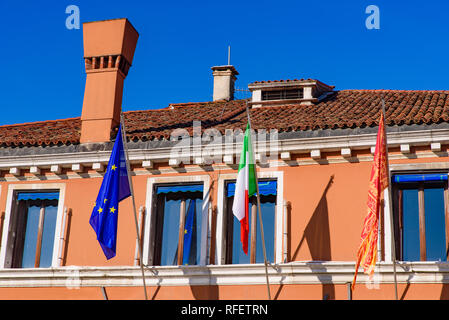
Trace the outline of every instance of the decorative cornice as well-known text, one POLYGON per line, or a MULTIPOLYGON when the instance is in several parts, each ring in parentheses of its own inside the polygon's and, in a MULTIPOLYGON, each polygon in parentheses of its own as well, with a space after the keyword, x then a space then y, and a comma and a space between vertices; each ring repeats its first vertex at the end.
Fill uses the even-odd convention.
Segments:
POLYGON ((86 73, 104 72, 111 71, 120 71, 126 77, 131 66, 131 65, 122 54, 118 54, 116 55, 112 55, 89 57, 85 57, 85 67, 86 73))
MULTIPOLYGON (((68 266, 66 267, 26 269, 0 269, 0 287, 60 287, 75 288, 97 286, 142 286, 141 271, 139 267, 126 266, 112 267, 88 267, 68 266)), ((249 265, 219 265, 197 266, 163 266, 145 267, 145 280, 147 286, 180 286, 203 285, 262 285, 266 283, 264 264, 253 264, 249 265)), ((268 266, 268 271, 270 284, 279 285, 312 284, 316 285, 329 284, 340 285, 349 283, 353 280, 355 266, 354 262, 311 262, 294 262, 268 266)), ((449 263, 441 262, 399 262, 396 266, 397 279, 398 283, 406 283, 427 284, 431 283, 444 284, 449 283, 449 263)), ((372 281, 367 275, 360 272, 357 279, 357 283, 373 286, 394 282, 393 264, 382 262, 377 265, 372 281)))
MULTIPOLYGON (((297 166, 304 165, 372 161, 372 154, 354 156, 350 150, 370 150, 375 145, 376 133, 365 134, 319 137, 279 139, 259 141, 255 142, 256 157, 259 167, 297 166), (323 159, 324 152, 339 152, 340 156, 323 159), (310 153, 306 158, 295 159, 294 154, 305 154, 310 153)), ((153 148, 148 144, 137 142, 128 142, 130 162, 138 167, 142 166, 143 171, 138 169, 133 172, 137 175, 143 173, 159 174, 177 172, 193 172, 220 169, 234 169, 241 149, 241 142, 234 142, 227 144, 205 144, 197 146, 190 143, 177 145, 169 140, 166 144, 160 144, 158 148, 153 148), (173 168, 161 169, 154 168, 154 163, 165 163, 173 168), (189 166, 184 166, 182 160, 188 149, 190 159, 189 166), (205 157, 213 158, 216 162, 212 164, 205 161, 205 157)), ((54 147, 54 152, 39 153, 39 148, 34 155, 30 149, 26 155, 16 152, 0 157, 0 170, 10 173, 14 176, 0 180, 16 179, 28 172, 34 175, 25 179, 39 179, 42 169, 49 169, 57 175, 61 173, 61 168, 66 168, 70 171, 75 166, 84 166, 85 172, 79 171, 75 178, 101 175, 102 169, 109 160, 112 144, 108 143, 97 146, 78 147, 78 149, 71 147, 58 147, 54 147), (89 167, 98 173, 88 173, 89 167)), ((431 129, 433 130, 388 132, 388 147, 402 147, 402 153, 394 153, 390 155, 390 160, 401 159, 412 159, 436 157, 448 157, 448 151, 442 151, 441 145, 449 144, 449 129, 431 129), (428 146, 429 151, 412 152, 411 146, 428 146)))

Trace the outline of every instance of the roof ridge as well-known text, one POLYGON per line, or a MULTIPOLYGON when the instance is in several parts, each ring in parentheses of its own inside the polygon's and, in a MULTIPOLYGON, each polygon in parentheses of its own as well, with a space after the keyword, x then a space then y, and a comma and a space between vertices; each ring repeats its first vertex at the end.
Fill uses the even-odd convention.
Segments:
POLYGON ((79 120, 82 118, 80 117, 74 117, 70 118, 58 119, 49 120, 45 120, 30 122, 19 123, 13 124, 0 125, 0 128, 10 127, 23 126, 30 125, 34 125, 46 123, 52 123, 66 121, 75 120, 79 120))
POLYGON ((156 109, 151 109, 133 110, 125 111, 122 113, 126 114, 136 112, 137 112, 160 111, 170 109, 170 107, 177 108, 186 107, 194 105, 216 104, 229 103, 242 102, 250 99, 239 99, 235 100, 231 100, 229 101, 223 100, 212 101, 194 102, 173 103, 172 103, 167 107, 156 109))
POLYGON ((305 81, 319 81, 319 80, 311 78, 303 78, 297 79, 299 78, 295 78, 293 79, 287 79, 273 80, 269 80, 255 81, 251 83, 254 84, 271 83, 288 82, 305 81))
POLYGON ((242 102, 249 99, 237 99, 235 100, 219 100, 213 101, 195 102, 176 103, 169 104, 171 105, 168 106, 177 107, 181 107, 190 105, 201 104, 216 104, 229 103, 242 102))

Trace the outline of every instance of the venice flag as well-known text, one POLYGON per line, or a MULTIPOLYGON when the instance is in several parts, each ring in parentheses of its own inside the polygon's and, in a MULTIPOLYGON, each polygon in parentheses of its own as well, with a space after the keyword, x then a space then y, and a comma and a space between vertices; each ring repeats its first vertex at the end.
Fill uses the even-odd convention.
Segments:
POLYGON ((248 121, 244 137, 242 152, 241 152, 237 178, 233 206, 232 208, 234 216, 240 221, 241 231, 240 231, 243 253, 248 254, 249 215, 249 198, 256 193, 256 178, 252 144, 251 139, 251 134, 250 125, 248 121))
POLYGON ((377 258, 377 250, 378 236, 379 220, 381 196, 384 189, 388 188, 389 182, 387 168, 386 135, 384 124, 384 116, 382 112, 380 119, 374 156, 369 185, 367 208, 367 214, 365 218, 361 236, 361 242, 357 254, 357 259, 354 277, 352 284, 352 289, 354 289, 359 266, 363 267, 365 273, 372 277, 374 273, 374 269, 377 258))

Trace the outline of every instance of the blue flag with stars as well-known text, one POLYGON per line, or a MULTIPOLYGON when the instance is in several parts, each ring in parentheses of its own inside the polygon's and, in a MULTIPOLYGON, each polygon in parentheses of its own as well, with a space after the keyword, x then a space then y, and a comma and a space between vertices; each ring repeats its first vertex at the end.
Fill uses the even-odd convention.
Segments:
POLYGON ((193 198, 190 202, 185 223, 184 237, 183 258, 183 265, 192 265, 196 264, 196 218, 196 202, 193 198))
POLYGON ((116 254, 117 231, 118 203, 131 195, 128 177, 127 167, 120 125, 118 132, 104 177, 89 221, 97 236, 97 239, 107 259, 113 258, 116 254))

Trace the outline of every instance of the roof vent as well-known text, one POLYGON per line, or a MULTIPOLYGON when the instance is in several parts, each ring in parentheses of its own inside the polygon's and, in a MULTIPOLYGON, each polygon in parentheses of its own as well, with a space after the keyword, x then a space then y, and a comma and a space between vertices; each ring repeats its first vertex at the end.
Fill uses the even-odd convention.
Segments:
POLYGON ((252 92, 252 99, 251 103, 252 107, 259 107, 267 105, 292 104, 300 104, 309 105, 319 101, 333 91, 334 87, 325 84, 317 80, 311 79, 296 79, 292 80, 264 81, 257 81, 248 85, 249 90, 252 92))

